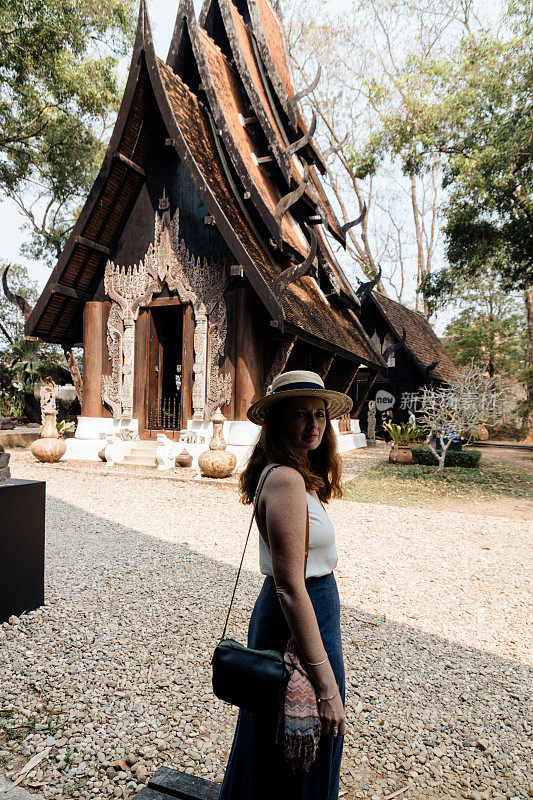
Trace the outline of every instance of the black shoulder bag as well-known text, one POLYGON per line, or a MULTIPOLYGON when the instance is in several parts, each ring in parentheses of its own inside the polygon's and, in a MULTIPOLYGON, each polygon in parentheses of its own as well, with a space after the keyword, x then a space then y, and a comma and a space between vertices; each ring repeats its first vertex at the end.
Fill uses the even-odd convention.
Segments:
MULTIPOLYGON (((267 472, 257 493, 246 541, 222 635, 212 657, 212 683, 215 696, 229 703, 251 712, 271 712, 278 709, 282 701, 287 677, 284 661, 284 652, 272 649, 260 650, 249 648, 230 638, 224 638, 234 597, 244 558, 245 552, 258 504, 261 491, 270 472, 280 465, 274 465, 267 472)), ((307 563, 309 532, 309 519, 307 514, 306 553, 304 569, 304 578, 307 563)))

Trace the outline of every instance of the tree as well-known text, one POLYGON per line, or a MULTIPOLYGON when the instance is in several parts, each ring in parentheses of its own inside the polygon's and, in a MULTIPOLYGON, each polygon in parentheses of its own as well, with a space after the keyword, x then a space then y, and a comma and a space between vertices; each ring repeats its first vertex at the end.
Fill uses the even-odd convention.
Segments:
POLYGON ((497 419, 500 413, 500 406, 503 393, 496 379, 487 375, 484 371, 471 362, 469 366, 446 387, 423 387, 418 402, 421 423, 427 432, 425 443, 438 461, 437 471, 443 471, 447 451, 453 440, 462 435, 470 439, 481 424, 489 424, 497 419))
POLYGON ((119 98, 116 57, 128 52, 133 33, 135 0, 0 0, 0 193, 14 201, 26 217, 31 237, 24 251, 36 258, 56 258, 71 227, 81 200, 89 189, 102 156, 102 144, 110 114, 116 110, 119 98))
POLYGON ((42 373, 45 366, 40 342, 22 339, 11 347, 12 365, 20 381, 22 388, 25 393, 32 393, 35 381, 43 377, 42 373))
POLYGON ((447 326, 444 333, 447 348, 456 365, 466 365, 472 361, 487 372, 490 376, 495 375, 501 378, 514 379, 526 368, 528 360, 528 351, 525 321, 525 311, 520 311, 520 298, 518 293, 510 293, 502 289, 498 275, 494 269, 487 269, 485 276, 462 281, 464 286, 456 301, 461 310, 447 326))
POLYGON ((438 137, 438 147, 448 155, 445 179, 450 194, 445 208, 447 253, 452 270, 473 276, 483 273, 487 264, 499 267, 503 288, 527 290, 533 283, 533 87, 532 32, 527 10, 531 8, 528 0, 520 9, 515 6, 511 13, 514 35, 506 40, 487 34, 463 40, 455 70, 443 74, 438 65, 432 67, 441 96, 444 123, 438 137), (459 106, 460 112, 453 115, 446 113, 459 106))
POLYGON ((446 301, 467 279, 483 279, 489 269, 496 270, 504 291, 522 290, 527 317, 529 371, 522 371, 528 388, 529 428, 533 422, 533 389, 530 378, 533 365, 533 200, 532 196, 533 162, 533 104, 532 9, 530 0, 518 0, 507 8, 511 35, 497 37, 487 32, 463 39, 454 63, 429 62, 420 66, 429 82, 425 105, 420 103, 417 118, 417 139, 425 138, 427 145, 424 156, 434 149, 446 157, 444 183, 448 194, 444 212, 448 267, 424 281, 423 292, 430 302, 446 301))
MULTIPOLYGON (((365 201, 369 210, 361 227, 349 233, 349 253, 367 276, 374 277, 378 261, 389 262, 384 278, 393 288, 399 300, 411 281, 411 271, 415 270, 416 308, 429 313, 428 305, 420 290, 422 279, 431 272, 438 248, 441 159, 435 150, 428 170, 419 168, 398 127, 398 121, 410 118, 412 93, 409 55, 426 60, 449 52, 453 40, 468 31, 472 22, 478 25, 471 0, 451 0, 445 3, 427 0, 414 4, 406 0, 359 0, 337 15, 328 14, 323 3, 316 3, 311 9, 307 1, 286 4, 286 19, 292 60, 301 86, 309 83, 319 62, 323 66, 320 85, 310 96, 307 103, 320 119, 319 136, 328 155, 328 180, 345 223, 361 210, 365 201)), ((377 288, 385 292, 383 283, 377 288)))
MULTIPOLYGON (((24 333, 24 318, 19 308, 8 300, 0 285, 0 352, 9 348, 10 344, 23 337, 24 333)), ((31 280, 26 267, 16 264, 10 264, 8 274, 9 287, 12 293, 22 297, 33 307, 39 296, 37 283, 31 280)), ((8 264, 0 262, 0 277, 8 264)))

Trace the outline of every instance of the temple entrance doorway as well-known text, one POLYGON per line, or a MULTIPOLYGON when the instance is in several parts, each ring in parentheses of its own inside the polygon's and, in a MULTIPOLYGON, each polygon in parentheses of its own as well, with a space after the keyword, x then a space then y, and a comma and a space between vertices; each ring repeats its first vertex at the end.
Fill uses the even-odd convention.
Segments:
POLYGON ((146 400, 145 431, 149 438, 156 438, 157 434, 163 432, 173 438, 178 438, 182 426, 183 362, 183 325, 184 307, 180 305, 170 305, 149 308, 148 353, 147 374, 148 380, 146 400))

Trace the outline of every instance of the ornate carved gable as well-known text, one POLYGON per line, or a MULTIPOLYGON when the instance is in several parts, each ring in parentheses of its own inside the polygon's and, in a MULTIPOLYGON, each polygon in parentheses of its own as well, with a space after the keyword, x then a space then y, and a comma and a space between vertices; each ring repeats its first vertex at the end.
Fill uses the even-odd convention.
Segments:
POLYGON ((136 265, 123 267, 107 261, 103 286, 112 303, 108 324, 107 340, 112 369, 111 376, 103 376, 102 401, 112 410, 114 418, 131 418, 133 414, 133 380, 135 341, 135 324, 140 308, 147 306, 166 284, 170 291, 175 291, 181 303, 191 303, 195 319, 193 405, 194 419, 209 420, 217 407, 228 402, 231 392, 231 376, 221 376, 219 365, 225 344, 227 329, 227 313, 224 295, 228 279, 227 266, 222 262, 211 263, 191 255, 180 235, 178 209, 171 220, 168 197, 163 196, 158 207, 162 214, 155 213, 154 240, 149 246, 145 258, 136 265))

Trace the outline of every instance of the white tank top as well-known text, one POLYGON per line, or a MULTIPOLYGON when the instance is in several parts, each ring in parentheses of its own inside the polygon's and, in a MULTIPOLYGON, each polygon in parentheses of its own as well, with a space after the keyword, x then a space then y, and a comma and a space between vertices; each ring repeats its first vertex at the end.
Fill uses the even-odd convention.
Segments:
MULTIPOLYGON (((306 572, 306 577, 327 575, 337 566, 338 556, 335 544, 335 531, 327 513, 319 500, 310 494, 306 492, 309 517, 309 548, 306 572)), ((259 535, 259 556, 260 570, 262 574, 273 576, 272 563, 269 548, 260 533, 259 535)))

